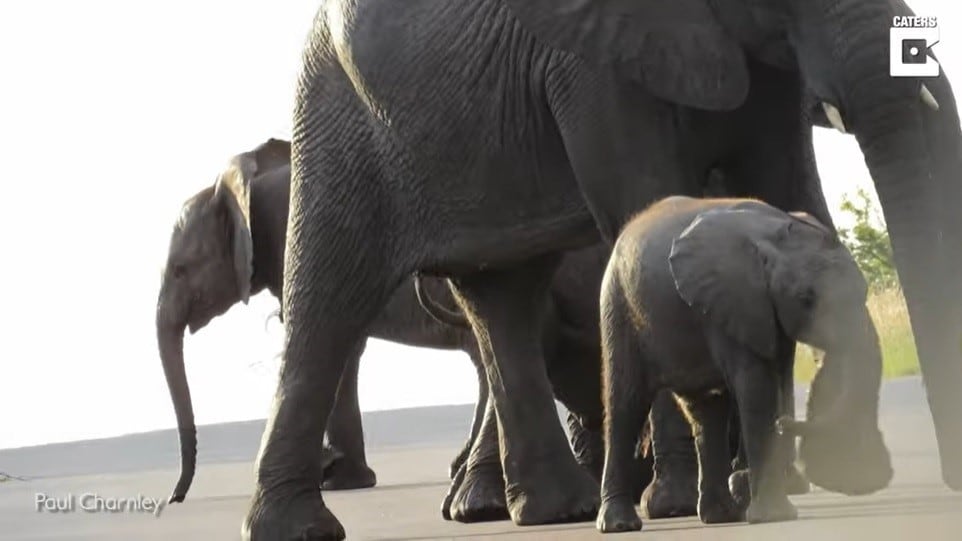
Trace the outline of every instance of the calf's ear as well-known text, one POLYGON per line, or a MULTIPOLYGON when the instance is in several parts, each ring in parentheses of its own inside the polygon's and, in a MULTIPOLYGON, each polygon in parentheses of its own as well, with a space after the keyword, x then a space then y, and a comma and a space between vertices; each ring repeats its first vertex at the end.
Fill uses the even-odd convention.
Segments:
POLYGON ((595 65, 613 67, 621 76, 641 84, 656 97, 686 106, 711 110, 731 110, 742 104, 748 93, 749 77, 744 53, 739 43, 727 34, 712 12, 705 0, 507 0, 511 10, 528 30, 554 48, 569 52, 595 65))
POLYGON ((756 212, 728 209, 704 211, 673 241, 669 258, 669 268, 680 297, 690 306, 720 328, 729 336, 764 358, 773 358, 776 353, 778 330, 776 315, 768 290, 768 279, 760 249, 752 231, 772 219, 756 212))

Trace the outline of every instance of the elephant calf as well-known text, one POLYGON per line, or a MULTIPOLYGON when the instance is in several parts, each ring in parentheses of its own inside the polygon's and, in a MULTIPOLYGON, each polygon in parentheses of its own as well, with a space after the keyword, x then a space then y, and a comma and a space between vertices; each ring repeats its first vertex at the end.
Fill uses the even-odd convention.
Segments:
POLYGON ((881 355, 876 333, 865 306, 867 286, 853 258, 834 233, 805 213, 785 213, 760 201, 747 199, 699 199, 677 196, 658 201, 627 224, 617 240, 603 280, 601 302, 606 455, 597 528, 603 532, 638 530, 642 525, 630 498, 629 471, 635 439, 659 389, 671 390, 691 421, 700 468, 698 514, 704 523, 735 521, 761 522, 793 519, 798 515, 786 495, 784 461, 793 439, 776 435, 776 425, 803 438, 798 452, 806 475, 815 485, 849 494, 867 493, 886 487, 892 476, 890 458, 877 425, 878 394, 881 381, 881 355), (806 423, 777 418, 789 393, 795 341, 805 342, 827 352, 810 391, 806 423), (732 406, 737 408, 748 466, 750 502, 746 510, 734 501, 728 485, 731 471, 727 422, 732 406))

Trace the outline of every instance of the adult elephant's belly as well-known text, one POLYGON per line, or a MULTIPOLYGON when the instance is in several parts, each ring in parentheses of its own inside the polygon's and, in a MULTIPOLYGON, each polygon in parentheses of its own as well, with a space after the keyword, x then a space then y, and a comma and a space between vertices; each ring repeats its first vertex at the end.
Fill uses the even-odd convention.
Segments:
POLYGON ((391 3, 378 0, 359 0, 352 19, 330 19, 332 46, 357 95, 370 112, 382 181, 388 183, 398 227, 421 233, 426 254, 419 254, 419 264, 442 273, 459 273, 516 262, 543 253, 586 245, 597 237, 591 217, 578 190, 563 144, 548 107, 543 78, 554 54, 517 26, 501 0, 481 0, 471 3, 418 0, 391 3))

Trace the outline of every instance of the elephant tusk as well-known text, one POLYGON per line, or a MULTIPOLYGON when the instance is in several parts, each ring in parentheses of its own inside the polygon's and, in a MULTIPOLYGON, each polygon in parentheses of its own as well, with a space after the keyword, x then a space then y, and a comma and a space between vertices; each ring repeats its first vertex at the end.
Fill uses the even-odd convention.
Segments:
POLYGON ((841 114, 837 107, 826 102, 822 102, 823 109, 831 125, 840 132, 844 134, 848 133, 842 119, 841 114))
POLYGON ((920 94, 922 102, 934 111, 938 111, 940 108, 938 101, 936 100, 934 96, 924 83, 921 86, 920 94))

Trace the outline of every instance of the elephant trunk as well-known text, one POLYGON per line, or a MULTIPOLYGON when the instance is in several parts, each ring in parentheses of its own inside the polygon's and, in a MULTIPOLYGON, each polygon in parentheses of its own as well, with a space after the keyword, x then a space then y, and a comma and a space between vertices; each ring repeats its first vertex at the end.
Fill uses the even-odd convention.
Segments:
POLYGON ((959 348, 962 331, 962 209, 962 150, 958 114, 953 94, 947 80, 943 77, 921 80, 940 106, 936 112, 919 98, 921 84, 915 78, 902 98, 859 114, 860 126, 857 136, 876 186, 890 235, 899 278, 905 294, 930 407, 936 430, 944 483, 956 490, 962 490, 962 395, 962 360, 959 348))
POLYGON ((821 99, 835 102, 823 104, 833 126, 855 135, 875 185, 891 239, 895 263, 906 300, 939 447, 943 480, 952 489, 962 490, 962 374, 962 212, 962 178, 962 139, 956 102, 944 72, 935 77, 891 77, 890 72, 890 33, 893 15, 913 15, 903 2, 866 2, 858 0, 796 0, 791 3, 795 30, 792 38, 803 75, 821 99))
POLYGON ((893 473, 889 454, 877 425, 879 397, 882 371, 882 358, 877 334, 865 306, 845 322, 844 343, 836 344, 827 352, 812 383, 804 422, 793 423, 790 432, 801 437, 799 458, 809 480, 822 488, 850 495, 867 494, 885 488, 891 480, 893 473))
POLYGON ((175 488, 168 501, 171 503, 183 501, 195 474, 197 442, 190 392, 186 376, 183 351, 183 337, 186 325, 178 322, 176 318, 171 318, 162 301, 158 306, 156 319, 158 344, 163 367, 176 416, 180 443, 181 467, 180 477, 175 488))

